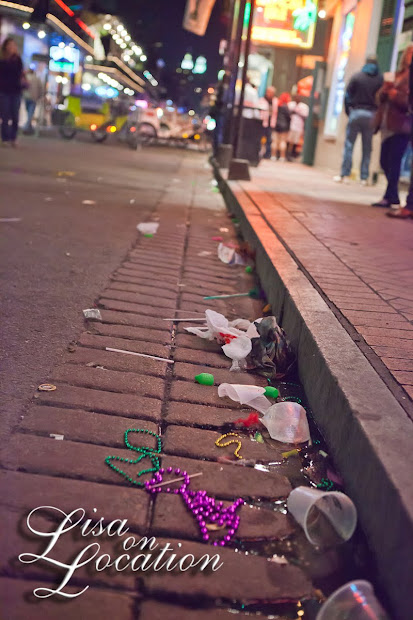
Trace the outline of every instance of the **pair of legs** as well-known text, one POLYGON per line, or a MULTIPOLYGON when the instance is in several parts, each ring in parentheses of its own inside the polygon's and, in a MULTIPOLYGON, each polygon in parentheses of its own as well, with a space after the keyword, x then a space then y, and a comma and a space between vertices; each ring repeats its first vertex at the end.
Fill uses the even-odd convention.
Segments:
POLYGON ((409 136, 405 134, 394 134, 383 141, 381 147, 380 164, 385 174, 387 181, 387 188, 382 201, 384 206, 394 204, 400 204, 398 190, 398 186, 402 159, 409 141, 409 136))
POLYGON ((359 109, 355 109, 350 112, 347 126, 341 173, 342 178, 350 176, 352 168, 352 160, 354 145, 358 135, 360 134, 362 139, 362 156, 360 172, 360 179, 367 181, 369 174, 369 170, 372 146, 373 128, 373 112, 368 110, 359 109))
MULTIPOLYGON (((412 162, 410 177, 410 181, 408 193, 406 200, 406 206, 396 211, 391 210, 386 214, 390 217, 400 219, 406 219, 413 218, 413 160, 412 162)), ((413 136, 410 137, 411 141, 413 142, 413 136)))
POLYGON ((278 150, 279 151, 281 159, 286 159, 286 154, 287 144, 288 132, 279 132, 275 131, 272 136, 272 152, 275 157, 278 150))
POLYGON ((31 131, 33 127, 32 126, 33 117, 35 112, 36 106, 36 102, 30 99, 25 99, 25 103, 27 115, 27 121, 24 129, 27 131, 31 131))
POLYGON ((19 114, 21 99, 21 94, 14 94, 0 93, 0 108, 1 130, 1 137, 3 142, 8 142, 15 143, 17 137, 19 114))
POLYGON ((264 158, 265 159, 269 159, 271 158, 271 154, 272 136, 273 130, 270 126, 263 128, 264 136, 266 139, 264 158))

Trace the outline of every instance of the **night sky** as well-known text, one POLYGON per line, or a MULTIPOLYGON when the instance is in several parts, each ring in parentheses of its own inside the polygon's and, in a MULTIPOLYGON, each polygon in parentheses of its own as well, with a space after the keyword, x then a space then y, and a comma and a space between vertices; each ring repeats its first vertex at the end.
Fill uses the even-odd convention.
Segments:
POLYGON ((197 86, 205 87, 216 82, 218 72, 221 68, 221 58, 218 53, 219 41, 226 36, 226 22, 223 13, 223 0, 217 0, 205 36, 201 37, 188 32, 182 28, 183 17, 186 4, 186 0, 117 0, 115 4, 117 13, 124 21, 125 25, 137 43, 143 47, 148 58, 147 67, 167 89, 167 95, 173 98, 189 98, 197 86), (193 76, 192 80, 184 84, 179 82, 186 76, 176 73, 176 68, 180 66, 183 57, 186 52, 191 52, 194 58, 199 55, 206 56, 208 65, 207 73, 202 77, 193 76), (157 59, 165 60, 165 68, 160 71, 156 64, 157 59))

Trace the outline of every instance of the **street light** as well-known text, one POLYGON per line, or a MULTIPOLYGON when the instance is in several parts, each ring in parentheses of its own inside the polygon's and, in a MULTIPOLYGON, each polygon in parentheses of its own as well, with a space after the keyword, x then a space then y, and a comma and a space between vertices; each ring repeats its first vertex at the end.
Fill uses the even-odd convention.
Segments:
POLYGON ((22 25, 23 29, 27 30, 28 29, 30 28, 30 23, 28 22, 24 22, 22 25))
POLYGON ((46 37, 46 32, 44 30, 40 30, 38 33, 38 38, 43 39, 46 37))
POLYGON ((108 31, 111 30, 111 24, 108 22, 103 25, 103 29, 108 31))
POLYGON ((143 55, 140 56, 140 60, 143 62, 145 62, 147 60, 147 56, 143 54, 143 55))

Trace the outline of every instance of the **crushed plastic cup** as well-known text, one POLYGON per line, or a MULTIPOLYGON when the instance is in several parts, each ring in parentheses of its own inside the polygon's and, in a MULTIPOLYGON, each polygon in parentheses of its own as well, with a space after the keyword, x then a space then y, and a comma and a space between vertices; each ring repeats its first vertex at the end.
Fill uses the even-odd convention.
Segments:
POLYGON ((362 580, 357 580, 344 585, 337 590, 324 602, 317 615, 316 620, 389 620, 389 617, 381 606, 374 594, 373 586, 368 581, 362 580))
POLYGON ((229 371, 237 371, 241 370, 240 362, 245 359, 250 352, 252 347, 251 339, 245 335, 241 335, 232 339, 229 343, 222 346, 222 349, 226 356, 232 360, 232 365, 229 371))
POLYGON ((218 246, 217 251, 218 257, 222 262, 231 266, 236 265, 246 265, 240 254, 236 252, 235 248, 229 247, 221 242, 218 246))
POLYGON ((144 222, 137 224, 137 230, 143 234, 148 234, 152 235, 156 234, 159 226, 159 222, 147 222, 143 223, 144 222))
MULTIPOLYGON (((327 492, 312 488, 301 486, 294 489, 290 494, 287 501, 288 510, 302 527, 309 542, 320 547, 332 547, 350 539, 356 527, 357 519, 357 510, 351 499, 343 493, 335 491, 327 492)), ((322 616, 327 619, 331 620, 330 616, 322 616)))
POLYGON ((264 413, 270 406, 270 401, 264 396, 265 388, 258 386, 223 383, 218 388, 218 396, 223 397, 227 396, 234 401, 248 406, 262 413, 264 413))
POLYGON ((310 437, 310 433, 305 410, 302 406, 294 402, 284 401, 273 405, 269 407, 261 421, 267 428, 272 439, 285 443, 303 443, 309 441, 310 437))
POLYGON ((91 308, 93 309, 84 309, 83 311, 84 317, 88 319, 101 321, 102 319, 101 313, 99 309, 95 308, 91 308))

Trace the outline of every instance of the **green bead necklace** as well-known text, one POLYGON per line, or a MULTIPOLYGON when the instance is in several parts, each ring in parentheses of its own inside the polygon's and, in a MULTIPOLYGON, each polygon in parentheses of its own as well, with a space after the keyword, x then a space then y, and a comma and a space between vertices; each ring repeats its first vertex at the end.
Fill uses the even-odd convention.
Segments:
POLYGON ((117 456, 110 456, 106 457, 105 461, 108 466, 116 472, 123 476, 127 480, 136 486, 144 487, 144 483, 137 479, 147 473, 159 472, 160 467, 160 462, 157 455, 161 452, 162 445, 160 436, 153 432, 146 429, 129 429, 125 431, 124 438, 125 445, 127 449, 138 452, 140 456, 136 459, 130 459, 117 456), (121 469, 115 465, 112 461, 119 463, 137 464, 146 457, 150 459, 152 467, 139 471, 135 479, 134 479, 121 469), (134 446, 129 442, 128 435, 133 432, 147 434, 156 438, 157 445, 155 449, 150 447, 143 446, 139 447, 134 446))

